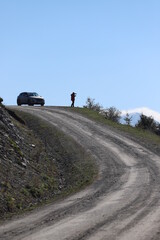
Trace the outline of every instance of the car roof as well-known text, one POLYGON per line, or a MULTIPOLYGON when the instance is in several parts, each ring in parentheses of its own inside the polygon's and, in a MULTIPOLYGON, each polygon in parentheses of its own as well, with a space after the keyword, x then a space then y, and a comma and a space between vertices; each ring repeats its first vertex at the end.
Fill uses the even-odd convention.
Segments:
POLYGON ((21 92, 20 95, 25 94, 37 94, 39 93, 33 92, 21 92))

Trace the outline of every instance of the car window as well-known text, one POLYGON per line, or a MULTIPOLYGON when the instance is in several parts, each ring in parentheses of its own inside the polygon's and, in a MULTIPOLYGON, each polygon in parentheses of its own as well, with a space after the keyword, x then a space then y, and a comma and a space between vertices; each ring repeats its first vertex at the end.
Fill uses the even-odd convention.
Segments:
POLYGON ((27 96, 27 94, 28 93, 24 92, 19 95, 21 96, 27 96))
POLYGON ((38 94, 34 92, 30 93, 27 94, 30 96, 38 96, 38 94))

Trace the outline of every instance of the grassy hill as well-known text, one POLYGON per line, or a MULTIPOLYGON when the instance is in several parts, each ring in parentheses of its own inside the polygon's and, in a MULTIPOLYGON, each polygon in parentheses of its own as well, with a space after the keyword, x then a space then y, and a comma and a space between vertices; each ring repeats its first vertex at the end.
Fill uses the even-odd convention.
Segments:
MULTIPOLYGON (((68 195, 82 189, 93 181, 97 175, 98 171, 96 164, 89 154, 84 151, 75 141, 58 130, 49 124, 38 118, 29 114, 18 111, 14 112, 5 108, 4 106, 0 105, 0 219, 3 220, 15 214, 30 210, 42 204, 50 202, 68 195)), ((160 154, 160 137, 150 132, 139 129, 133 127, 115 123, 106 119, 97 112, 86 108, 67 108, 67 110, 81 114, 95 121, 100 124, 105 124, 110 128, 120 132, 121 135, 127 136, 155 152, 156 153, 160 154)))
POLYGON ((9 111, 1 105, 0 108, 0 218, 2 219, 34 208, 38 205, 46 203, 75 192, 83 188, 94 180, 97 173, 97 168, 91 156, 87 153, 74 141, 52 126, 41 120, 26 113, 9 111))
POLYGON ((98 112, 87 108, 72 108, 69 110, 77 113, 82 114, 88 118, 97 122, 98 123, 106 125, 112 129, 118 131, 119 131, 119 133, 125 136, 127 136, 140 144, 145 146, 145 147, 149 148, 156 153, 160 154, 160 136, 150 131, 146 130, 145 130, 131 126, 125 125, 120 123, 116 123, 112 121, 107 119, 102 115, 98 112))

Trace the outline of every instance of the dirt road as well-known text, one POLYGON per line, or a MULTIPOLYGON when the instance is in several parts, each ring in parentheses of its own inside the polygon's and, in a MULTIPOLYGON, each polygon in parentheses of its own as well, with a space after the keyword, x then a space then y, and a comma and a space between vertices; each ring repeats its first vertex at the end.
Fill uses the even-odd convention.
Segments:
POLYGON ((44 119, 71 136, 88 151, 93 155, 99 167, 99 175, 93 184, 86 189, 64 200, 36 210, 31 214, 8 222, 0 226, 0 239, 7 240, 11 239, 22 240, 83 240, 112 240, 116 239, 121 240, 143 240, 160 239, 160 157, 154 153, 130 139, 111 129, 109 127, 98 124, 78 114, 72 113, 62 108, 42 107, 19 107, 18 109, 32 113, 44 119))

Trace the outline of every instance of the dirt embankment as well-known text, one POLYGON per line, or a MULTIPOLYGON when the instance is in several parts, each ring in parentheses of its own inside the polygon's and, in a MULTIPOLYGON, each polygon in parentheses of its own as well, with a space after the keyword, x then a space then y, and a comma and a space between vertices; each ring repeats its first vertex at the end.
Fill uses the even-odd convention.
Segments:
POLYGON ((27 114, 19 113, 19 117, 13 111, 9 111, 2 106, 0 106, 0 217, 1 219, 25 210, 34 208, 36 205, 47 201, 73 192, 92 181, 95 174, 95 167, 89 155, 85 153, 80 146, 50 125, 45 123, 37 118, 27 114))

